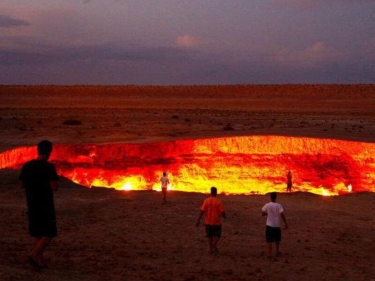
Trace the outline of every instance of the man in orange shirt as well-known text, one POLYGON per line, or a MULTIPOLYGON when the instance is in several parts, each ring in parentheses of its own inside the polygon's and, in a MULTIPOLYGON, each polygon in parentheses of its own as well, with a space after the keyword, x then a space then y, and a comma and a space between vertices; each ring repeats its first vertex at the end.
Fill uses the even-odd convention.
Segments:
POLYGON ((223 202, 217 198, 217 187, 211 187, 211 195, 209 198, 205 199, 200 209, 200 212, 196 224, 197 228, 200 224, 200 221, 203 215, 205 215, 205 219, 206 237, 208 238, 209 248, 209 252, 210 254, 214 253, 218 253, 217 245, 221 236, 221 217, 226 218, 223 202))

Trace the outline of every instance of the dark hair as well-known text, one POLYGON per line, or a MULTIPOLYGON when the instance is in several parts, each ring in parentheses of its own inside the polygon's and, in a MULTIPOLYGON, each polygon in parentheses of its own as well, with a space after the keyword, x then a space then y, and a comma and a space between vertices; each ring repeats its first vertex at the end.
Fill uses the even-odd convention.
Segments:
POLYGON ((217 194, 217 188, 213 186, 212 188, 211 186, 211 195, 216 196, 217 194))
POLYGON ((163 172, 163 176, 166 176, 166 172, 163 172))
POLYGON ((38 143, 37 150, 39 155, 50 155, 52 151, 52 143, 50 141, 46 140, 43 140, 38 143))
POLYGON ((277 193, 276 192, 272 192, 271 194, 270 192, 270 196, 271 200, 275 200, 277 197, 277 193))

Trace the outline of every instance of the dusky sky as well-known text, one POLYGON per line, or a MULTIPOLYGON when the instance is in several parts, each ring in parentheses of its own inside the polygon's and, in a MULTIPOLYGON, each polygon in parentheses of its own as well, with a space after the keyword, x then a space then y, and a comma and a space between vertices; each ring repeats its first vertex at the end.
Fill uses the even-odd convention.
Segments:
POLYGON ((0 84, 20 84, 25 85, 46 84, 69 85, 73 84, 114 85, 136 84, 141 85, 266 84, 375 84, 375 0, 158 0, 1 0, 0 5, 0 84))

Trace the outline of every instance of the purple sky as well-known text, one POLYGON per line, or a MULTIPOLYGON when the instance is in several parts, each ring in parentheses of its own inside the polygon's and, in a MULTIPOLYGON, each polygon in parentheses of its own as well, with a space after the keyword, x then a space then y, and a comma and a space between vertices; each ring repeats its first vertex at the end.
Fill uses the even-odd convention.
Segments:
POLYGON ((0 84, 128 84, 151 85, 233 84, 345 83, 375 83, 375 0, 166 0, 1 0, 0 5, 0 84))

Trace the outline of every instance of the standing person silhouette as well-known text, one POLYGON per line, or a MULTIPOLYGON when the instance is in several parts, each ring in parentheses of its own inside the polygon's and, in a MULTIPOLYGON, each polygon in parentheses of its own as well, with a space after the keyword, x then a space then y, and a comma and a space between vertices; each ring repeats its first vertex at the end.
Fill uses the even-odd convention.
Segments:
POLYGON ((25 189, 28 211, 29 233, 31 237, 34 237, 34 244, 32 249, 28 256, 28 262, 33 266, 34 270, 39 271, 46 266, 43 253, 46 248, 50 243, 53 238, 57 236, 57 229, 54 203, 53 192, 58 190, 59 182, 59 178, 54 165, 48 162, 52 149, 52 143, 47 140, 42 140, 37 147, 38 155, 36 159, 26 162, 23 166, 19 177, 20 183, 20 187, 25 189))
POLYGON ((290 193, 292 189, 292 175, 290 169, 287 173, 287 192, 289 192, 290 193))
POLYGON ((167 176, 166 172, 163 172, 163 174, 161 178, 160 179, 161 183, 162 199, 162 204, 165 204, 167 202, 166 198, 167 194, 167 190, 168 186, 170 183, 169 178, 167 176))
POLYGON ((226 218, 225 210, 222 201, 217 198, 217 187, 211 187, 211 195, 209 198, 205 199, 200 209, 200 212, 196 223, 196 227, 200 226, 200 221, 203 215, 205 216, 205 223, 206 237, 208 238, 209 250, 209 254, 218 253, 217 245, 221 237, 221 232, 222 228, 221 223, 221 217, 226 218))
POLYGON ((276 249, 276 256, 280 255, 279 249, 279 245, 281 241, 281 219, 284 221, 286 230, 288 227, 286 219, 282 205, 276 202, 277 196, 277 192, 272 192, 270 195, 271 202, 266 203, 262 208, 262 215, 267 216, 266 225, 266 241, 268 249, 268 257, 272 259, 272 244, 275 243, 276 249))

